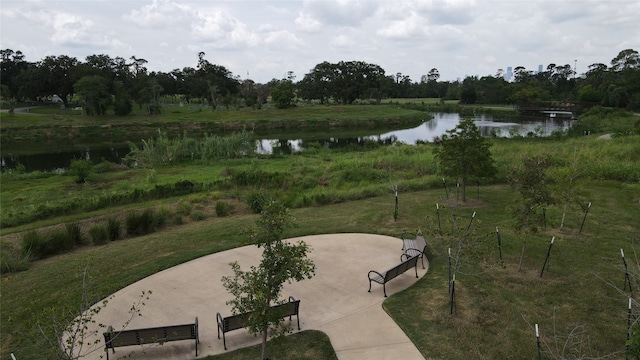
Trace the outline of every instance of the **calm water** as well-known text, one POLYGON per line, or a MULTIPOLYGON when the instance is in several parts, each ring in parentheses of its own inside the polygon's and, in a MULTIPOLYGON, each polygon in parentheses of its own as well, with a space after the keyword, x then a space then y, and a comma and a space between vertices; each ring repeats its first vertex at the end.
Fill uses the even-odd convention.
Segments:
MULTIPOLYGON (((457 114, 443 113, 435 113, 433 119, 411 129, 401 129, 373 135, 370 130, 366 135, 351 137, 342 137, 339 131, 333 137, 317 138, 311 132, 303 139, 298 138, 262 139, 256 140, 256 152, 266 154, 276 151, 283 153, 289 153, 305 148, 311 143, 319 143, 326 148, 339 148, 371 140, 386 144, 392 144, 399 141, 408 144, 414 144, 418 141, 424 141, 431 142, 436 137, 442 136, 446 131, 454 128, 459 122, 461 117, 457 114)), ((25 165, 25 171, 51 171, 57 169, 68 168, 72 159, 87 159, 97 163, 103 160, 120 163, 122 158, 130 151, 126 145, 121 147, 83 148, 72 151, 51 151, 43 153, 24 155, 13 155, 10 149, 3 152, 0 161, 3 170, 8 169, 14 169, 18 163, 25 165)), ((531 132, 539 136, 549 136, 552 132, 566 130, 571 126, 572 120, 565 118, 551 118, 518 116, 499 118, 483 115, 472 118, 483 136, 494 136, 509 137, 517 134, 525 136, 531 132)))
MULTIPOLYGON (((366 140, 373 140, 386 144, 401 142, 412 145, 419 141, 432 142, 434 138, 442 136, 447 131, 456 127, 461 118, 458 114, 444 113, 435 113, 433 119, 414 128, 397 130, 374 135, 369 135, 353 138, 343 138, 339 136, 327 139, 313 139, 314 142, 319 142, 324 146, 330 148, 340 147, 366 140)), ((479 115, 472 118, 482 135, 488 137, 492 136, 507 137, 518 135, 526 136, 531 133, 540 136, 548 136, 555 131, 563 131, 568 129, 574 121, 569 118, 554 118, 534 116, 515 116, 498 118, 486 115, 479 115)), ((287 139, 285 144, 283 139, 263 139, 257 141, 257 152, 270 154, 274 148, 282 149, 288 146, 283 152, 299 150, 306 147, 310 140, 298 139, 287 139)))

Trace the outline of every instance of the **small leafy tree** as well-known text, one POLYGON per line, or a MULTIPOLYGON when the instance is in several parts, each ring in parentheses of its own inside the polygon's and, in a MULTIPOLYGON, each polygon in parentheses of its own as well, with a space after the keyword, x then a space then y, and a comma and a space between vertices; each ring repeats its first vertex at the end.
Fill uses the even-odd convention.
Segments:
POLYGON ((262 335, 262 359, 266 359, 268 337, 282 335, 289 331, 282 318, 279 314, 273 312, 271 305, 283 304, 287 301, 280 298, 282 289, 285 282, 298 281, 311 278, 315 273, 315 263, 306 257, 310 249, 308 245, 302 241, 295 243, 283 241, 282 236, 285 229, 292 227, 295 220, 287 208, 277 201, 272 201, 265 205, 260 217, 257 221, 257 229, 250 232, 250 236, 257 246, 263 249, 262 259, 258 266, 252 266, 249 271, 242 271, 237 261, 230 264, 234 273, 233 277, 222 277, 223 286, 235 297, 226 304, 231 305, 233 314, 252 313, 247 325, 250 333, 262 335))
POLYGON ((520 196, 516 201, 517 202, 512 211, 516 218, 517 222, 517 228, 521 230, 528 230, 537 231, 537 225, 543 224, 544 219, 544 209, 553 203, 550 190, 547 185, 546 171, 549 166, 549 161, 547 156, 527 156, 523 158, 522 166, 512 169, 509 180, 513 189, 519 192, 520 196))
POLYGON ((496 172, 489 148, 491 145, 486 138, 482 137, 477 127, 470 118, 465 118, 453 129, 446 132, 442 137, 440 144, 435 150, 435 155, 439 162, 440 166, 440 170, 443 175, 450 176, 460 179, 460 183, 462 188, 462 201, 466 203, 466 185, 469 180, 473 178, 482 178, 491 176, 496 172))
POLYGON ((543 224, 545 220, 545 208, 553 203, 550 191, 547 186, 546 179, 546 170, 549 166, 549 162, 547 156, 535 156, 533 157, 526 155, 523 160, 522 166, 512 169, 509 180, 513 189, 519 192, 520 196, 511 210, 517 222, 516 229, 526 234, 523 242, 519 266, 517 270, 520 270, 524 256, 526 247, 526 236, 528 232, 533 232, 537 231, 539 225, 543 224))
POLYGON ((585 200, 587 193, 581 185, 579 180, 582 176, 582 171, 579 165, 579 153, 578 149, 575 149, 572 165, 567 168, 560 169, 555 180, 556 184, 554 187, 559 201, 563 204, 563 211, 560 226, 560 230, 564 229, 565 220, 568 209, 571 208, 581 207, 585 200))

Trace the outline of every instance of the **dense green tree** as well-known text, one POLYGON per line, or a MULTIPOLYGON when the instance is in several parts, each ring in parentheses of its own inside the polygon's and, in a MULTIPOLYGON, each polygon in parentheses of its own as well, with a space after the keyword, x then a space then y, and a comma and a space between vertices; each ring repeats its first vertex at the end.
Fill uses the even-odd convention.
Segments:
POLYGON ((343 104, 351 104, 357 99, 372 98, 370 97, 380 98, 384 94, 385 72, 380 66, 360 61, 341 61, 335 64, 325 62, 319 64, 306 75, 298 86, 301 98, 306 99, 318 99, 323 103, 330 99, 337 101, 343 104))
POLYGON ((250 232, 253 243, 263 249, 262 257, 259 265, 251 267, 249 271, 242 271, 239 264, 235 262, 230 264, 234 273, 233 277, 223 277, 222 281, 225 288, 233 295, 233 299, 226 303, 232 306, 232 314, 250 313, 254 314, 248 320, 247 326, 250 333, 262 335, 262 354, 261 359, 267 359, 267 341, 269 336, 280 335, 290 330, 283 323, 282 316, 274 312, 270 306, 287 303, 281 296, 282 289, 285 282, 300 281, 313 277, 315 273, 315 264, 307 256, 310 250, 309 246, 302 241, 294 242, 287 242, 282 240, 284 231, 294 225, 295 218, 291 215, 290 211, 279 202, 273 200, 265 205, 257 222, 257 228, 250 232))
POLYGON ((611 62, 611 69, 616 72, 620 71, 631 70, 635 70, 640 69, 640 54, 636 51, 632 49, 625 49, 618 54, 611 62))
POLYGON ((477 97, 476 89, 475 88, 474 83, 477 82, 477 78, 473 77, 468 77, 463 81, 461 90, 460 101, 461 104, 472 104, 476 103, 477 97))
POLYGON ((272 99, 276 106, 278 108, 282 109, 291 107, 293 103, 295 96, 295 92, 294 87, 292 81, 287 79, 282 80, 277 82, 271 91, 272 99))
POLYGON ((337 84, 333 83, 337 76, 337 70, 334 64, 325 61, 317 65, 297 84, 300 97, 307 100, 318 99, 321 104, 325 104, 334 94, 334 88, 337 84))
POLYGON ((17 79, 20 73, 28 68, 30 64, 25 61, 25 55, 20 51, 14 51, 10 49, 0 50, 0 84, 4 85, 2 97, 7 98, 20 98, 19 91, 20 83, 17 79))
POLYGON ((458 179, 462 189, 462 201, 466 203, 466 186, 469 180, 490 177, 494 175, 496 170, 489 150, 491 145, 487 139, 482 137, 477 127, 470 118, 465 118, 453 129, 448 131, 442 137, 440 146, 435 148, 435 155, 438 160, 440 172, 443 175, 452 177, 458 179))
POLYGON ((56 95, 62 100, 65 107, 69 107, 69 102, 74 90, 74 84, 79 79, 77 70, 78 62, 76 58, 63 55, 58 56, 47 56, 39 65, 40 72, 43 84, 43 91, 48 95, 56 95))
POLYGON ((109 90, 109 81, 102 76, 96 75, 84 77, 74 84, 74 89, 80 100, 85 114, 90 115, 104 115, 112 100, 109 90))

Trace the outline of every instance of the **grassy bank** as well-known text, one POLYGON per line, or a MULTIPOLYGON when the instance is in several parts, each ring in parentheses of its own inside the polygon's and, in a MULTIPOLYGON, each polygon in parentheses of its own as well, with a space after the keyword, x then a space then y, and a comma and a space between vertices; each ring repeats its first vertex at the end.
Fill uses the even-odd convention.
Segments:
MULTIPOLYGON (((366 145, 332 151, 317 147, 293 154, 234 159, 198 160, 150 169, 111 170, 107 168, 91 174, 86 183, 77 184, 72 174, 36 173, 3 173, 0 203, 2 218, 2 234, 40 227, 44 224, 55 222, 56 218, 84 214, 91 217, 93 212, 130 205, 141 201, 162 200, 169 196, 185 195, 182 191, 203 192, 217 192, 222 198, 232 198, 244 201, 250 193, 263 192, 283 199, 288 207, 295 208, 331 204, 387 194, 391 185, 397 184, 403 192, 442 187, 442 182, 434 156, 432 144, 380 147, 374 144, 366 145), (194 185, 188 189, 179 186, 185 182, 194 185)), ((491 150, 498 171, 490 183, 505 183, 512 169, 520 164, 525 154, 548 155, 551 165, 549 174, 552 181, 560 181, 575 162, 577 178, 585 180, 611 180, 634 183, 640 181, 640 142, 637 135, 603 140, 591 136, 571 139, 494 139, 491 150)))
POLYGON ((23 142, 41 142, 65 140, 84 141, 91 139, 115 139, 136 140, 152 136, 160 129, 174 136, 180 136, 186 133, 191 136, 207 133, 221 134, 244 130, 252 130, 259 133, 266 131, 295 131, 361 128, 377 128, 400 125, 415 126, 427 120, 428 116, 423 112, 391 105, 376 106, 372 105, 346 106, 300 106, 284 110, 274 108, 230 110, 212 110, 199 107, 169 107, 165 105, 163 113, 155 115, 105 116, 84 116, 70 110, 66 113, 45 108, 32 110, 32 114, 18 114, 11 116, 6 113, 0 113, 1 130, 0 139, 5 145, 23 142))

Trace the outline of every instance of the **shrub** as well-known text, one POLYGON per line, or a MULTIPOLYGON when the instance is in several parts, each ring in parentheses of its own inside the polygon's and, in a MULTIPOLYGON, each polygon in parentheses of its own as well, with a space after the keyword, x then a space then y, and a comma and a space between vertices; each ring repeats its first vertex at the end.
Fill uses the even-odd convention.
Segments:
POLYGON ((216 202, 215 211, 216 209, 216 215, 219 217, 229 216, 233 208, 231 204, 225 201, 221 200, 220 200, 216 202))
POLYGON ((57 230, 50 234, 48 241, 47 251, 46 255, 52 255, 62 253, 71 250, 74 246, 74 241, 66 230, 57 230))
POLYGON ((127 214, 125 227, 127 232, 129 235, 138 236, 148 234, 152 232, 156 229, 156 220, 154 212, 152 209, 147 209, 140 213, 138 212, 131 212, 127 214))
POLYGON ((155 224, 156 228, 161 228, 165 226, 167 222, 167 220, 170 216, 172 212, 171 211, 168 207, 163 206, 159 208, 158 212, 154 214, 155 220, 155 224))
POLYGON ((113 241, 118 240, 122 238, 122 234, 121 223, 119 219, 115 217, 112 217, 107 219, 107 228, 108 236, 109 240, 113 241))
POLYGON ((31 258, 31 254, 29 251, 25 253, 23 251, 22 253, 15 248, 9 244, 5 242, 0 242, 0 273, 3 275, 7 273, 11 273, 16 272, 23 271, 28 269, 31 258))
POLYGON ((195 221, 200 221, 206 218, 205 217, 204 213, 200 210, 196 209, 193 210, 192 210, 190 214, 190 218, 195 221))
POLYGON ((84 238, 83 240, 81 229, 79 224, 77 223, 67 223, 66 226, 67 235, 73 243, 74 245, 79 246, 84 244, 84 238))
POLYGON ((31 230, 23 234, 22 239, 22 253, 24 257, 29 254, 35 259, 41 258, 46 254, 48 240, 35 230, 31 230))
POLYGON ((190 213, 193 207, 190 203, 183 200, 178 204, 177 211, 178 213, 186 215, 190 213))
POLYGON ((70 167, 70 173, 75 176, 75 183, 84 183, 93 170, 93 165, 90 161, 86 160, 72 160, 70 167))
POLYGON ((89 233, 92 240, 95 245, 101 245, 106 244, 108 239, 109 239, 109 234, 107 229, 104 225, 96 224, 92 224, 89 229, 89 233))
POLYGON ((255 190, 250 193, 247 197, 246 202, 251 209, 252 209, 254 213, 258 214, 262 212, 263 207, 270 199, 264 192, 260 190, 255 190))

